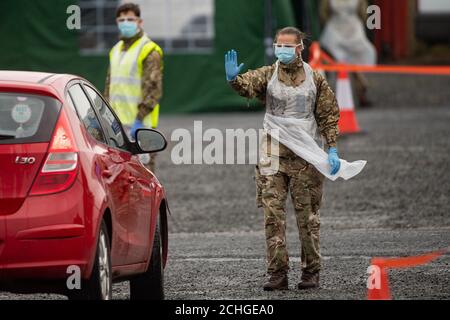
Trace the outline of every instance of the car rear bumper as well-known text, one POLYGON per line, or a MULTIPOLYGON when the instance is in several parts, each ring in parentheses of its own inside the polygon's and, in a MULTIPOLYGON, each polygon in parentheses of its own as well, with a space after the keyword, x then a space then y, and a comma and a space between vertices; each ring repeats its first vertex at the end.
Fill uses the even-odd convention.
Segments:
POLYGON ((25 240, 18 239, 14 241, 8 240, 7 244, 5 244, 1 259, 0 276, 0 282, 12 279, 59 279, 66 278, 73 273, 68 272, 68 268, 72 266, 78 266, 80 271, 80 275, 84 274, 89 263, 89 255, 85 254, 84 249, 85 240, 83 236, 80 237, 25 240))
POLYGON ((58 194, 42 196, 28 197, 18 212, 11 215, 0 216, 0 283, 14 279, 63 279, 69 277, 73 273, 68 273, 68 266, 78 266, 81 277, 85 277, 91 265, 92 255, 92 233, 90 229, 91 222, 86 223, 82 187, 77 181, 69 190, 58 194))

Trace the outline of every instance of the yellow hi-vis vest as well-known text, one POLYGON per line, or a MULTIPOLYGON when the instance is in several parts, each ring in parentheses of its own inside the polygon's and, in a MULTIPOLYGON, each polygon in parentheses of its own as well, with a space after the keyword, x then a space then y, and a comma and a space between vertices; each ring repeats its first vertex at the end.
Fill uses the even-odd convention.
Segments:
MULTIPOLYGON (((149 39, 147 35, 145 35, 133 43, 127 51, 122 51, 123 45, 123 41, 119 41, 110 51, 110 81, 109 94, 110 102, 121 122, 126 125, 132 125, 135 121, 138 110, 138 106, 143 100, 141 84, 142 80, 143 65, 143 61, 154 49, 163 58, 163 51, 158 45, 149 39)), ((144 118, 144 125, 154 128, 158 127, 159 109, 159 104, 157 104, 149 115, 144 118)))

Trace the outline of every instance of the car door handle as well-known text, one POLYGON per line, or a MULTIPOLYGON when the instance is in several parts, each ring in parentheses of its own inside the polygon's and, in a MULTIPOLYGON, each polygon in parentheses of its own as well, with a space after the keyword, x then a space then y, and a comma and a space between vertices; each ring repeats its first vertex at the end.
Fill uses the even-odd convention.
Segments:
POLYGON ((107 170, 103 170, 102 172, 102 176, 105 178, 110 178, 112 175, 111 171, 107 170))
POLYGON ((136 178, 132 176, 129 176, 128 179, 128 181, 132 184, 136 182, 136 178))

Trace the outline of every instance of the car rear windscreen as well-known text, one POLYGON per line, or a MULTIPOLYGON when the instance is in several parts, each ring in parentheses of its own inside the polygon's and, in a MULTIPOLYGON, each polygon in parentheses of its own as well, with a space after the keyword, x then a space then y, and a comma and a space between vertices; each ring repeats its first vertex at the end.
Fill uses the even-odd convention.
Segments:
POLYGON ((57 100, 50 97, 39 95, 0 92, 0 144, 18 144, 44 142, 49 142, 61 108, 61 103, 57 100))

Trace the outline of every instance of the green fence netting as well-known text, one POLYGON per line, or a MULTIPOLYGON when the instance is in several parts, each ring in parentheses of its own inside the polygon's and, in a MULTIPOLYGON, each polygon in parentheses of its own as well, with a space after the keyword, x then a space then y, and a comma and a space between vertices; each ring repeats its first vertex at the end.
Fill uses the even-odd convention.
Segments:
MULTIPOLYGON (((245 63, 247 68, 256 68, 264 64, 265 0, 216 0, 214 22, 215 32, 214 47, 210 54, 174 54, 165 56, 164 89, 164 96, 161 104, 163 113, 227 111, 246 110, 247 101, 237 95, 230 89, 225 80, 223 61, 225 51, 232 48, 238 50, 240 59, 245 63)), ((107 54, 85 56, 79 53, 79 32, 66 28, 66 21, 69 16, 66 12, 68 6, 78 3, 77 1, 63 0, 15 0, 13 1, 0 1, 0 32, 2 39, 0 58, 0 69, 40 71, 77 74, 89 80, 102 91, 104 87, 104 80, 108 64, 107 54)), ((294 16, 290 0, 273 0, 273 29, 289 25, 295 25, 294 16)), ((252 101, 250 105, 257 105, 257 101, 252 101)))

